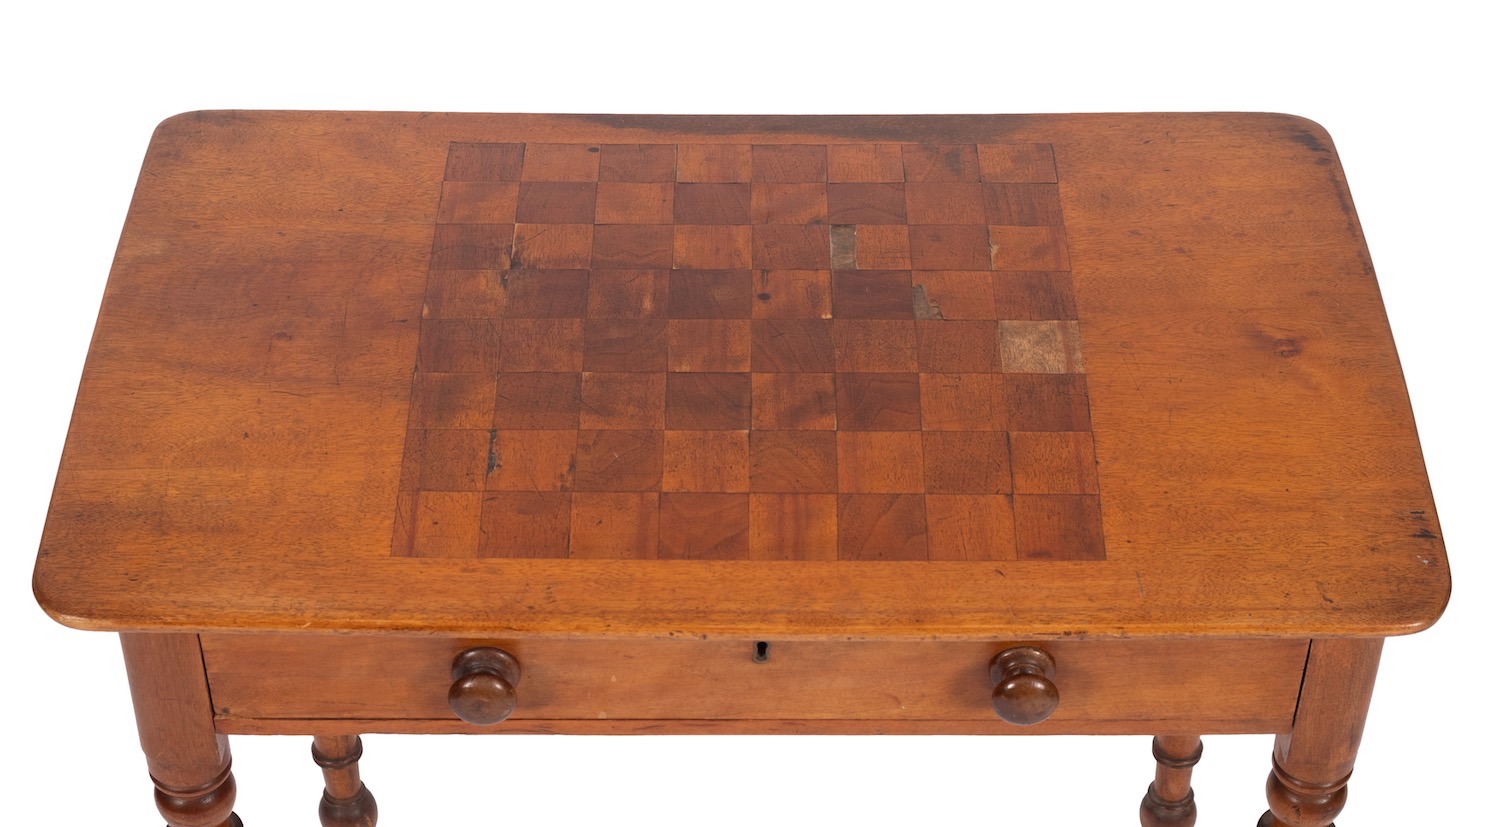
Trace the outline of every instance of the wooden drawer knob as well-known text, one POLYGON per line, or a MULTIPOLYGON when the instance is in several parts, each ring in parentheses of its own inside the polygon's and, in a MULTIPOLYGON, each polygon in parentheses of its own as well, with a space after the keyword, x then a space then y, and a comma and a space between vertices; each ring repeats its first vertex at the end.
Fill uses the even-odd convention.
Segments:
POLYGON ((476 647, 462 651, 455 657, 452 668, 453 683, 448 694, 449 706, 457 717, 469 723, 479 725, 493 725, 506 720, 514 711, 517 705, 516 686, 520 678, 520 665, 514 657, 501 649, 490 647, 476 647))
POLYGON ((997 654, 990 664, 990 677, 993 684, 992 704, 997 715, 1006 722, 1018 725, 1034 725, 1047 719, 1055 710, 1059 702, 1059 691, 1051 679, 1055 676, 1055 661, 1049 654, 1034 647, 1014 647, 997 654))

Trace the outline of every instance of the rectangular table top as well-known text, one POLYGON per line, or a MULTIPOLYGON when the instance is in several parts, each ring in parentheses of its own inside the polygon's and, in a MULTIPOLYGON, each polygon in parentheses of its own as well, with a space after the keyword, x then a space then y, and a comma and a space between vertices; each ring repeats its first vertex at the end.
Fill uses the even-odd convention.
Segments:
POLYGON ((164 121, 148 150, 85 370, 36 570, 37 598, 59 621, 87 628, 863 637, 1392 635, 1430 625, 1447 601, 1448 569, 1396 354, 1364 243, 1331 141, 1315 123, 1283 115, 696 117, 200 112, 164 121))

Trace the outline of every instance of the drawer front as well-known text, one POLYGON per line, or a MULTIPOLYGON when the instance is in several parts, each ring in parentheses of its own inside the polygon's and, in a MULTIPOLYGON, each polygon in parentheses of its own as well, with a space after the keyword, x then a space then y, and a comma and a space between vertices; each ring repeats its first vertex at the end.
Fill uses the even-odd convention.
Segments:
POLYGON ((1000 722, 992 708, 988 662, 1004 645, 983 642, 769 641, 764 660, 757 659, 757 641, 651 640, 461 640, 431 637, 202 635, 204 655, 219 726, 225 732, 439 731, 556 732, 704 731, 951 732, 1272 732, 1290 729, 1308 642, 1291 640, 1183 641, 1069 641, 1038 644, 1055 657, 1059 702, 1050 719, 1030 728, 1000 722), (453 655, 474 644, 497 646, 514 654, 521 664, 517 709, 511 719, 493 727, 477 727, 456 719, 447 701, 453 655))

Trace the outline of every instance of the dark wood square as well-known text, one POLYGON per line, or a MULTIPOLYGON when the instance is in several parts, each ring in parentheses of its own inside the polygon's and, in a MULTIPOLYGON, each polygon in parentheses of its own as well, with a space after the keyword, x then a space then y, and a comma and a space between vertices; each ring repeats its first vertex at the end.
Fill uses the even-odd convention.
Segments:
POLYGON ((836 377, 837 421, 840 430, 861 431, 922 430, 919 381, 916 373, 837 373, 836 377))
POLYGON ((456 143, 450 144, 445 173, 445 180, 478 182, 519 181, 525 145, 513 143, 456 143))
POLYGON ((667 429, 741 430, 750 428, 750 373, 669 373, 667 377, 665 416, 667 429))
POLYGON ((593 224, 595 220, 596 185, 591 182, 550 182, 524 181, 519 186, 519 196, 515 211, 517 223, 532 224, 593 224))
POLYGON ((494 409, 494 427, 498 429, 575 429, 579 427, 580 374, 575 372, 551 373, 539 372, 503 373, 498 381, 494 409))
POLYGON ((745 494, 662 492, 660 502, 660 542, 658 556, 663 559, 711 559, 742 560, 748 557, 749 533, 749 496, 745 494))

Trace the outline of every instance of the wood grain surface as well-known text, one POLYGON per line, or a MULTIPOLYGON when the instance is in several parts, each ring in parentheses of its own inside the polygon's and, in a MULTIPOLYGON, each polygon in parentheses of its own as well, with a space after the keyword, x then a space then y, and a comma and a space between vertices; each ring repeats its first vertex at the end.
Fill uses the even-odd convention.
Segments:
POLYGON ((879 560, 1090 560, 1104 557, 1093 444, 1053 151, 1049 144, 741 144, 455 143, 449 146, 423 306, 392 548, 396 556, 472 558, 879 560))
POLYGON ((203 112, 169 119, 154 136, 120 244, 82 381, 34 579, 38 600, 56 619, 83 628, 731 636, 1025 638, 1212 635, 1292 637, 1402 634, 1430 625, 1447 601, 1448 567, 1395 350, 1348 190, 1329 138, 1316 124, 1287 116, 1237 114, 883 117, 672 117, 203 112), (953 559, 952 549, 981 549, 1004 560, 953 559), (1001 455, 1011 477, 965 457, 1001 455), (483 550, 538 556, 473 559, 483 550))

